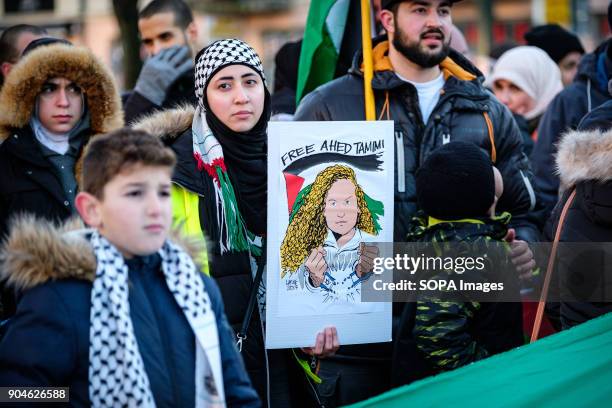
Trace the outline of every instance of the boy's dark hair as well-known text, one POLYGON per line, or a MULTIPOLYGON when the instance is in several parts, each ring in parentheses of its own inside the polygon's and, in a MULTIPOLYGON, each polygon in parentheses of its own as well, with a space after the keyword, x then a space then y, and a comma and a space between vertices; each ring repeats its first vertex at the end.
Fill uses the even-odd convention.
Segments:
MULTIPOLYGON (((15 46, 20 35, 24 33, 30 33, 42 36, 47 35, 46 29, 37 26, 25 24, 19 24, 7 28, 2 33, 0 37, 0 64, 7 62, 14 64, 21 58, 20 51, 15 46)), ((3 75, 0 74, 1 80, 0 85, 4 79, 3 75)))
POLYGON ((193 15, 189 6, 183 0, 153 0, 139 12, 138 19, 149 18, 157 14, 168 12, 172 12, 174 15, 174 25, 184 30, 185 30, 189 24, 193 22, 193 15))
POLYGON ((175 155, 172 150, 164 146, 161 140, 143 131, 129 128, 123 128, 104 135, 95 137, 88 145, 83 156, 81 180, 81 190, 87 192, 99 199, 103 199, 103 191, 105 186, 117 175, 138 164, 146 166, 159 166, 173 168, 176 162, 175 155))

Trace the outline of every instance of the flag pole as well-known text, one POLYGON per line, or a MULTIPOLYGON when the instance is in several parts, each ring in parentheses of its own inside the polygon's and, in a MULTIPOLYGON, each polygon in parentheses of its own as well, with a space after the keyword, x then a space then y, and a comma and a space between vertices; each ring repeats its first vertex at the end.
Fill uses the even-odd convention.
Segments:
POLYGON ((365 114, 366 120, 370 121, 375 120, 375 106, 373 90, 371 84, 373 76, 372 40, 371 39, 371 5, 370 0, 361 0, 362 41, 363 49, 364 75, 364 94, 365 114))

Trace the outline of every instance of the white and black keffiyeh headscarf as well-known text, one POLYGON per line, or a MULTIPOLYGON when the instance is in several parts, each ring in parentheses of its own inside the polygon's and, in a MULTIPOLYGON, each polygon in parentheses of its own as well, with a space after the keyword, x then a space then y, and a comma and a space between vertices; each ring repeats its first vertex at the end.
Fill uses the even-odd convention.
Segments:
POLYGON ((252 68, 261 76, 265 83, 265 76, 262 63, 259 57, 252 47, 240 40, 236 39, 225 39, 216 41, 205 48, 196 56, 195 75, 195 93, 198 103, 198 105, 203 113, 206 109, 203 100, 204 92, 209 81, 218 70, 228 65, 238 64, 242 64, 252 68))
POLYGON ((193 145, 194 156, 200 171, 206 171, 209 177, 206 219, 203 220, 206 231, 212 242, 218 246, 219 253, 247 251, 255 256, 260 254, 257 237, 264 235, 266 231, 267 181, 267 125, 270 115, 270 96, 265 84, 265 76, 260 58, 252 47, 239 39, 225 39, 214 42, 199 52, 196 57, 195 70, 195 92, 198 102, 192 125, 193 145), (263 113, 254 128, 246 132, 233 132, 209 108, 206 95, 207 86, 216 73, 229 65, 244 65, 254 70, 261 78, 264 84, 265 98, 263 113))
MULTIPOLYGON (((97 268, 91 294, 89 362, 89 397, 93 407, 154 407, 155 403, 149 381, 137 343, 130 314, 128 279, 128 268, 123 257, 114 246, 95 231, 90 239, 97 261, 97 268)), ((209 297, 198 271, 189 255, 169 240, 158 252, 162 259, 162 268, 168 288, 181 308, 195 335, 196 353, 195 375, 196 395, 196 407, 225 407, 224 386, 218 335, 216 321, 209 297)))

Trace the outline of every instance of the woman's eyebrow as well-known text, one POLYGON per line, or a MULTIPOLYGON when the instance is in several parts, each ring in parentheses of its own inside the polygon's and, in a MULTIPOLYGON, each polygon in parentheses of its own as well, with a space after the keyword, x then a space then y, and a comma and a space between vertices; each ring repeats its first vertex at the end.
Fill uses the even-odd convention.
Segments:
MULTIPOLYGON (((231 76, 226 76, 218 78, 216 81, 229 80, 233 80, 235 79, 234 76, 229 75, 231 76)), ((254 73, 246 73, 242 75, 241 74, 241 78, 244 78, 252 76, 256 76, 256 74, 254 73)))

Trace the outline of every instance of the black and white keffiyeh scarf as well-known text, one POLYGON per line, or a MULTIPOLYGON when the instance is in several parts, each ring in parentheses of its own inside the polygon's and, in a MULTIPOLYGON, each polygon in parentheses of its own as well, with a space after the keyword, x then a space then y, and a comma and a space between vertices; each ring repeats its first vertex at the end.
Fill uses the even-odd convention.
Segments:
POLYGON ((270 96, 265 84, 265 76, 261 62, 256 52, 245 42, 235 39, 227 39, 214 42, 204 49, 196 56, 195 77, 195 93, 198 103, 192 126, 194 156, 198 164, 198 170, 205 170, 210 178, 210 190, 214 198, 206 201, 211 204, 208 212, 207 229, 208 235, 219 247, 219 253, 239 251, 247 251, 256 256, 260 254, 260 244, 254 244, 266 230, 267 180, 266 170, 267 162, 267 125, 270 115, 270 96), (221 69, 227 66, 236 64, 248 66, 258 73, 263 80, 266 97, 263 113, 255 127, 247 132, 234 132, 221 122, 209 108, 206 97, 206 88, 212 77, 221 69))
MULTIPOLYGON (((155 403, 134 332, 129 306, 128 269, 123 257, 115 247, 95 230, 90 239, 97 261, 96 277, 93 283, 91 296, 89 361, 89 396, 93 407, 154 407, 155 403)), ((168 288, 183 311, 195 335, 196 353, 195 383, 196 387, 196 407, 225 407, 224 385, 216 320, 208 295, 198 271, 189 255, 170 241, 166 241, 159 251, 162 261, 162 268, 168 288)))

